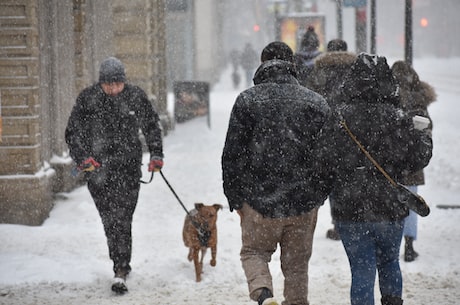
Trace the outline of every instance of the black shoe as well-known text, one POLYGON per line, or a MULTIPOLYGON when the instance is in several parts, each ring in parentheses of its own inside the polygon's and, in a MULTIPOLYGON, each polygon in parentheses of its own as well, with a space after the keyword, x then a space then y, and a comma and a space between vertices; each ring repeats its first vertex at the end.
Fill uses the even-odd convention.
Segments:
POLYGON ((403 305, 403 301, 400 297, 384 295, 381 299, 381 304, 384 305, 403 305))
POLYGON ((419 255, 413 248, 411 249, 406 249, 404 255, 404 261, 407 262, 411 262, 415 260, 419 255))
POLYGON ((405 240, 405 244, 404 261, 409 262, 411 262, 415 260, 419 255, 414 249, 413 247, 413 243, 414 239, 411 237, 407 237, 406 235, 405 240))
MULTIPOLYGON (((264 287, 263 289, 262 287, 262 291, 257 301, 258 301, 258 305, 263 305, 264 301, 273 297, 273 295, 271 291, 268 288, 264 287)), ((265 304, 267 304, 266 302, 265 304)))
POLYGON ((334 229, 336 228, 332 228, 327 231, 326 237, 329 239, 334 240, 338 240, 336 241, 340 240, 340 236, 338 232, 334 229))
POLYGON ((119 277, 115 277, 111 288, 112 290, 113 291, 118 294, 123 294, 129 291, 128 290, 128 289, 125 282, 125 279, 119 277))
POLYGON ((111 287, 114 292, 118 294, 122 294, 127 293, 128 289, 126 285, 126 279, 128 275, 130 272, 131 268, 119 268, 115 273, 114 281, 113 282, 112 287, 111 287))

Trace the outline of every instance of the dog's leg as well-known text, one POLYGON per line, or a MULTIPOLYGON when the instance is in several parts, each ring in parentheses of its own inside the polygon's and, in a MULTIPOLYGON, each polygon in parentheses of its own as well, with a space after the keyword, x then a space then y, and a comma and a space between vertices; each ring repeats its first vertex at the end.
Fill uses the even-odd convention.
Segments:
POLYGON ((189 261, 192 261, 193 259, 193 254, 194 256, 193 251, 194 253, 193 249, 194 248, 189 248, 189 252, 187 257, 189 261))
POLYGON ((193 254, 193 259, 195 268, 196 278, 196 282, 200 282, 201 281, 202 265, 202 264, 199 259, 199 249, 194 249, 193 254))
POLYGON ((200 263, 202 267, 203 265, 203 263, 204 257, 207 251, 207 248, 205 247, 201 247, 201 256, 200 263))
POLYGON ((210 265, 214 267, 215 265, 216 267, 216 261, 217 247, 213 246, 212 248, 211 246, 211 258, 210 265))

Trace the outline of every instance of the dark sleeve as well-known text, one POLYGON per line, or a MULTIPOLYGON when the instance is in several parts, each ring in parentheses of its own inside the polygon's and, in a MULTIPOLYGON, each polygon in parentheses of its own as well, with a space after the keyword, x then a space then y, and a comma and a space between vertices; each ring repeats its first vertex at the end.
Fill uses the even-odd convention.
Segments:
POLYGON ((90 136, 88 128, 89 124, 88 123, 90 119, 89 116, 89 112, 85 102, 84 94, 80 94, 78 97, 70 115, 65 132, 65 140, 68 146, 70 153, 71 158, 77 163, 75 164, 81 164, 86 158, 90 157, 90 153, 89 142, 90 136))
POLYGON ((431 132, 429 129, 421 130, 414 129, 411 115, 405 113, 402 118, 400 128, 398 133, 401 138, 399 143, 403 143, 401 154, 402 157, 397 165, 400 170, 398 174, 400 175, 405 175, 408 173, 412 173, 422 169, 427 166, 432 156, 433 145, 431 137, 431 132))
POLYGON ((317 165, 318 171, 321 175, 319 180, 318 191, 322 194, 329 195, 336 179, 336 171, 341 159, 338 144, 338 132, 341 132, 339 126, 339 120, 336 114, 333 111, 326 121, 322 129, 320 137, 318 138, 317 159, 319 163, 317 165))
POLYGON ((141 105, 140 118, 140 126, 145 138, 151 157, 155 156, 163 158, 162 134, 162 130, 159 116, 146 96, 145 92, 141 92, 141 97, 140 101, 141 105))
POLYGON ((231 211, 241 208, 243 202, 247 200, 247 185, 245 185, 247 170, 247 166, 249 155, 249 150, 248 145, 251 133, 249 122, 243 102, 243 98, 239 96, 236 101, 231 114, 224 147, 222 157, 223 186, 225 194, 228 200, 231 211))

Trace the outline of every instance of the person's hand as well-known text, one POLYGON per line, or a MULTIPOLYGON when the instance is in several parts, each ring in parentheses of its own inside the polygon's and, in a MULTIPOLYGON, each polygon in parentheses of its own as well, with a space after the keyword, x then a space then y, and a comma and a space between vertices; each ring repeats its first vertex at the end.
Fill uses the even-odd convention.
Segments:
POLYGON ((149 172, 157 172, 161 170, 164 164, 163 160, 160 158, 152 158, 149 164, 148 169, 149 172))
POLYGON ((93 171, 101 166, 101 164, 95 160, 94 159, 93 157, 90 157, 88 158, 82 162, 82 163, 79 167, 80 170, 85 171, 93 171))

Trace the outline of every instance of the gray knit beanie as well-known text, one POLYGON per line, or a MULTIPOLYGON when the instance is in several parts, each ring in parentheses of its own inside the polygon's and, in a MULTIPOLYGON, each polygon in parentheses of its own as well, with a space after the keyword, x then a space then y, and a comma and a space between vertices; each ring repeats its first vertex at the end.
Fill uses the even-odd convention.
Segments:
POLYGON ((109 57, 102 61, 100 66, 99 75, 99 83, 127 82, 126 81, 125 69, 122 62, 118 59, 114 57, 109 57))

